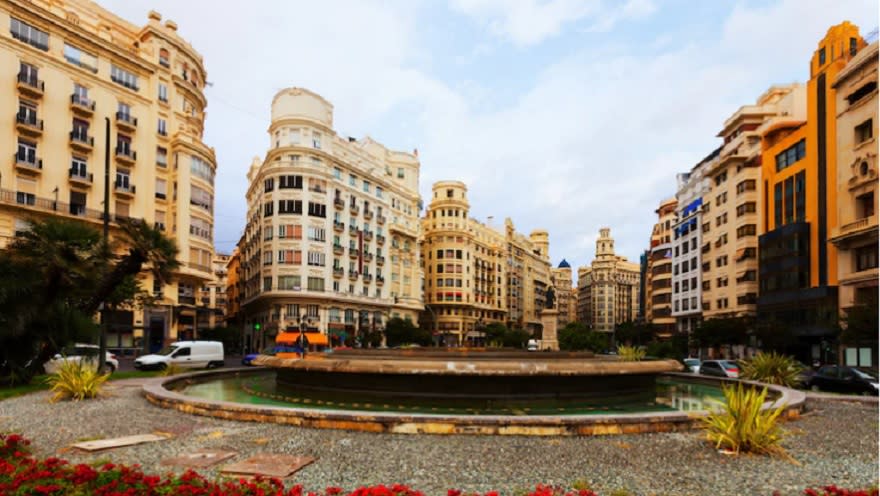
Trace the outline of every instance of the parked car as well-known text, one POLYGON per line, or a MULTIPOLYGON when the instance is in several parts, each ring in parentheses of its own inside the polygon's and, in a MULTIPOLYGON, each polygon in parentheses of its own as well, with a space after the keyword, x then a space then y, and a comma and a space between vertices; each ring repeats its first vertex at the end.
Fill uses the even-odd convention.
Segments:
POLYGON ((216 341, 180 341, 162 349, 156 354, 147 355, 137 358, 134 362, 134 367, 139 370, 158 369, 163 369, 172 364, 186 368, 209 368, 220 367, 224 365, 224 351, 222 342, 216 341))
POLYGON ((827 365, 820 368, 809 380, 809 388, 815 391, 830 391, 842 393, 853 393, 867 395, 877 395, 880 390, 880 386, 876 372, 849 366, 827 365))
POLYGON ((801 370, 798 374, 796 380, 796 387, 807 388, 809 384, 811 379, 816 372, 816 370, 804 364, 803 362, 797 361, 796 363, 800 366, 801 370))
MULTIPOLYGON (((84 360, 93 363, 97 365, 97 358, 99 354, 99 346, 91 344, 77 343, 63 349, 61 353, 57 354, 43 365, 45 371, 49 374, 57 373, 63 363, 72 361, 79 362, 84 360)), ((104 361, 106 369, 111 373, 118 369, 119 363, 115 355, 109 352, 106 352, 104 361)))
POLYGON ((699 370, 700 374, 720 377, 733 378, 739 378, 740 368, 736 362, 728 360, 706 360, 701 363, 699 370))
POLYGON ((687 370, 693 373, 699 373, 701 362, 698 358, 686 358, 682 360, 684 364, 687 368, 687 370))
POLYGON ((538 344, 537 340, 533 339, 529 339, 527 343, 527 351, 538 351, 538 344))

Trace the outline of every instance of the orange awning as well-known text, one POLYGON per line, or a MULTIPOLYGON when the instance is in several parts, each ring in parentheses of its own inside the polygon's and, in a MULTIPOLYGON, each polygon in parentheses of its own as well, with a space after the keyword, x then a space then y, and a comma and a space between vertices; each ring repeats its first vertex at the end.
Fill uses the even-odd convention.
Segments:
MULTIPOLYGON (((308 341, 309 345, 330 345, 327 336, 318 332, 305 332, 304 335, 308 341)), ((277 335, 276 339, 276 343, 296 343, 299 338, 300 334, 299 332, 282 332, 277 335)))

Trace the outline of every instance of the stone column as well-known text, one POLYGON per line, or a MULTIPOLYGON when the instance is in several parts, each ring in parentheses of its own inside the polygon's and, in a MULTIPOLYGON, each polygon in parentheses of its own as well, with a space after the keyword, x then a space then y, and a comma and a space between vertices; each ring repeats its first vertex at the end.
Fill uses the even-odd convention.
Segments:
POLYGON ((558 319, 559 310, 553 309, 543 309, 541 312, 541 320, 543 329, 540 348, 541 350, 548 349, 556 351, 559 350, 559 346, 557 337, 558 319))

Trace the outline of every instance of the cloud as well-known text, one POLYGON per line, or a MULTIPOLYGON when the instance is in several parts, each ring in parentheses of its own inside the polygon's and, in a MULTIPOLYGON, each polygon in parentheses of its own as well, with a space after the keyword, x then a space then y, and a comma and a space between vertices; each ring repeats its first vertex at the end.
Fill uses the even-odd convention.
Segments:
POLYGON ((619 21, 624 19, 647 16, 654 12, 655 8, 652 0, 628 0, 622 5, 618 2, 604 2, 597 0, 452 0, 451 4, 452 8, 482 23, 493 35, 507 40, 518 46, 529 46, 538 44, 547 39, 559 35, 567 25, 588 19, 592 24, 590 29, 606 31, 610 29, 619 21))

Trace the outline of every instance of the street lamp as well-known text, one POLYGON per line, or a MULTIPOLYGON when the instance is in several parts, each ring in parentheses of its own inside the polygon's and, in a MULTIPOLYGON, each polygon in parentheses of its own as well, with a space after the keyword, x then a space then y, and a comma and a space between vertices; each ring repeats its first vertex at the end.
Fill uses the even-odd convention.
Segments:
POLYGON ((307 314, 303 314, 300 318, 299 327, 300 332, 299 339, 299 344, 302 351, 302 356, 304 360, 307 348, 304 334, 308 324, 309 324, 310 320, 307 314))

